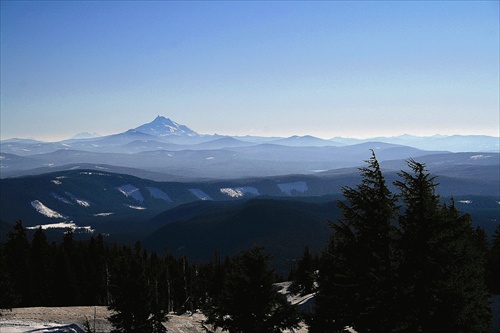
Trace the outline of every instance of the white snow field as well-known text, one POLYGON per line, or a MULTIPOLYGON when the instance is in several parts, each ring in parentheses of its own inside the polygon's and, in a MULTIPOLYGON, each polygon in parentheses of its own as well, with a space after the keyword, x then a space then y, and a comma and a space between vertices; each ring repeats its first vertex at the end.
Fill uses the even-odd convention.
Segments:
POLYGON ((115 214, 112 212, 102 212, 104 213, 99 213, 93 214, 93 216, 98 217, 105 217, 115 214))
POLYGON ((147 187, 147 188, 149 191, 151 196, 155 198, 163 200, 167 202, 173 202, 173 200, 163 191, 155 187, 147 187))
POLYGON ((79 205, 83 207, 90 207, 90 201, 77 197, 71 193, 69 192, 65 192, 66 195, 79 205))
POLYGON ((236 188, 220 188, 220 192, 234 198, 242 197, 247 194, 255 195, 256 196, 260 195, 259 191, 254 187, 238 187, 236 188))
POLYGON ((200 189, 193 188, 188 190, 194 195, 201 200, 213 200, 213 198, 209 195, 200 189))
POLYGON ((58 194, 54 192, 49 193, 55 198, 60 201, 67 204, 72 205, 73 205, 73 203, 67 199, 58 194))
POLYGON ((145 210, 148 208, 141 206, 137 206, 133 205, 123 204, 127 207, 131 209, 138 210, 145 210))
MULTIPOLYGON (((112 328, 107 319, 111 313, 105 306, 81 306, 79 307, 44 307, 22 308, 16 308, 11 311, 2 311, 2 316, 0 316, 0 333, 15 333, 28 332, 33 330, 37 333, 54 332, 54 328, 74 324, 78 325, 80 328, 84 328, 84 323, 87 318, 92 328, 94 327, 94 312, 96 333, 110 332, 112 328)), ((164 323, 169 333, 207 333, 202 324, 205 319, 203 314, 196 312, 182 315, 168 314, 168 321, 164 323)), ((302 327, 298 330, 293 333, 308 333, 307 327, 302 327)), ((224 333, 219 328, 215 333, 224 333)), ((65 330, 65 332, 78 332, 65 330)))
POLYGON ((39 228, 42 228, 43 230, 52 229, 72 229, 73 231, 77 231, 81 233, 94 233, 95 229, 92 229, 91 226, 80 226, 76 225, 73 221, 66 221, 64 222, 55 223, 49 224, 36 225, 34 226, 28 227, 25 229, 35 230, 39 228))
POLYGON ((131 184, 126 184, 119 187, 117 187, 118 191, 119 191, 127 197, 130 197, 139 202, 143 202, 144 198, 141 193, 139 189, 131 184))
POLYGON ((41 202, 39 200, 35 200, 31 202, 31 206, 39 213, 47 217, 52 218, 61 218, 65 219, 66 217, 59 213, 51 209, 46 206, 41 202))
MULTIPOLYGON (((112 328, 107 319, 112 313, 104 306, 78 306, 74 307, 45 307, 15 308, 11 311, 7 310, 2 310, 0 318, 0 333, 14 333, 29 332, 35 330, 36 333, 62 332, 67 333, 78 333, 77 329, 72 331, 67 328, 59 331, 54 331, 54 327, 64 327, 75 323, 82 329, 87 319, 93 329, 94 325, 97 333, 110 332, 112 328)), ((203 323, 206 318, 202 313, 195 312, 181 315, 169 314, 168 321, 164 323, 169 333, 206 333, 203 323)), ((280 288, 280 292, 287 294, 288 299, 292 304, 303 305, 311 301, 313 295, 307 295, 303 297, 298 296, 289 295, 288 288, 291 282, 285 282, 276 285, 280 288)), ((303 324, 299 330, 295 330, 294 333, 307 333, 309 329, 303 324)), ((224 333, 220 329, 215 331, 217 333, 224 333)), ((282 333, 292 333, 286 330, 282 333)))

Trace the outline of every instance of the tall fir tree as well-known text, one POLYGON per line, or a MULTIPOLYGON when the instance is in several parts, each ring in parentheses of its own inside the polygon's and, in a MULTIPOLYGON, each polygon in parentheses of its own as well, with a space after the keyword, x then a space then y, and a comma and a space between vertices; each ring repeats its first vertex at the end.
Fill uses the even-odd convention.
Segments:
POLYGON ((31 282, 29 288, 31 289, 30 302, 32 306, 41 306, 51 304, 52 298, 50 285, 53 270, 52 265, 52 252, 46 236, 42 228, 40 227, 34 232, 30 253, 30 278, 31 282))
POLYGON ((52 283, 53 295, 55 299, 55 304, 59 306, 72 306, 81 304, 82 289, 80 282, 80 276, 77 271, 80 269, 77 259, 79 253, 76 242, 73 237, 73 229, 68 229, 65 233, 62 241, 57 248, 57 252, 55 266, 55 274, 52 283))
POLYGON ((314 258, 311 254, 307 245, 304 249, 302 258, 297 262, 297 267, 293 272, 293 276, 292 283, 290 287, 290 291, 296 294, 306 295, 311 293, 314 291, 315 277, 315 272, 317 269, 317 258, 314 258))
POLYGON ((113 326, 112 333, 140 333, 165 332, 165 327, 161 324, 166 318, 163 312, 158 310, 155 295, 155 281, 150 278, 147 273, 147 260, 148 256, 138 241, 133 250, 124 247, 120 257, 116 261, 113 270, 110 283, 111 291, 111 298, 109 308, 113 313, 108 319, 113 326))
POLYGON ((1 310, 7 309, 10 310, 14 307, 18 305, 20 301, 20 297, 16 290, 9 270, 7 264, 7 256, 6 258, 4 247, 0 245, 0 308, 0 317, 2 314, 1 310))
POLYGON ((311 324, 311 332, 331 332, 342 331, 345 326, 351 326, 360 331, 367 332, 390 331, 394 325, 392 310, 395 298, 396 257, 397 251, 395 244, 396 230, 393 224, 398 210, 395 197, 388 188, 374 152, 372 150, 372 157, 367 162, 368 166, 361 169, 362 182, 356 188, 346 187, 342 189, 346 202, 338 202, 344 217, 336 224, 331 224, 333 231, 327 251, 323 256, 320 274, 315 318, 311 324))
POLYGON ((491 248, 489 252, 487 266, 487 278, 488 288, 491 294, 500 295, 500 223, 496 228, 492 240, 492 244, 491 248))
POLYGON ((148 283, 151 294, 150 304, 151 302, 151 313, 150 318, 152 325, 153 333, 157 333, 166 332, 166 329, 163 323, 167 319, 166 314, 168 295, 168 291, 166 287, 166 271, 165 266, 161 265, 161 261, 155 253, 152 253, 149 258, 147 267, 148 283))
POLYGON ((405 332, 487 332, 490 318, 487 295, 484 280, 484 254, 475 238, 470 216, 460 214, 455 207, 453 201, 449 206, 440 202, 440 197, 435 192, 435 177, 431 177, 424 165, 413 160, 408 160, 409 172, 403 171, 399 174, 402 180, 394 183, 401 190, 401 197, 406 209, 399 219, 401 230, 401 246, 403 257, 400 273, 399 299, 397 306, 400 324, 399 330, 405 332))
POLYGON ((29 257, 30 247, 25 228, 19 219, 15 224, 13 230, 8 235, 7 241, 5 245, 6 265, 7 270, 10 272, 10 280, 13 284, 20 304, 25 306, 29 305, 30 299, 30 290, 28 286, 30 285, 29 272, 29 257))
POLYGON ((87 291, 89 299, 93 300, 93 304, 102 305, 108 305, 107 288, 107 278, 108 256, 107 249, 104 243, 104 240, 101 234, 98 234, 97 237, 91 237, 88 243, 88 247, 87 268, 85 269, 86 275, 85 283, 87 286, 87 291))
POLYGON ((343 212, 343 218, 336 224, 332 224, 333 230, 330 241, 321 261, 315 315, 310 326, 310 332, 340 332, 347 326, 352 326, 361 332, 487 332, 490 316, 484 279, 485 247, 479 232, 473 230, 470 216, 460 214, 452 201, 449 205, 444 204, 435 192, 435 178, 430 176, 424 165, 412 160, 407 161, 411 171, 399 173, 401 180, 394 183, 400 191, 398 198, 404 208, 399 217, 396 197, 388 190, 374 154, 367 168, 362 169, 363 182, 356 188, 343 188, 346 201, 339 204, 343 212), (399 228, 393 225, 396 216, 399 228))

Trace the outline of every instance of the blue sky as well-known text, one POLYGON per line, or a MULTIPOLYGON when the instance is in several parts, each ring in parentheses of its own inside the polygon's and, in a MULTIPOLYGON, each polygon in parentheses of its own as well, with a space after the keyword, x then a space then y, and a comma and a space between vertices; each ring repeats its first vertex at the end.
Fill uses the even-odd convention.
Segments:
POLYGON ((324 138, 340 136, 365 138, 375 136, 453 134, 473 134, 500 135, 499 58, 499 1, 425 1, 267 2, 198 2, 68 1, 42 2, 1 1, 1 138, 30 137, 45 140, 60 140, 84 131, 106 134, 118 133, 153 120, 158 115, 164 115, 199 132, 208 134, 284 136, 309 134, 324 138))

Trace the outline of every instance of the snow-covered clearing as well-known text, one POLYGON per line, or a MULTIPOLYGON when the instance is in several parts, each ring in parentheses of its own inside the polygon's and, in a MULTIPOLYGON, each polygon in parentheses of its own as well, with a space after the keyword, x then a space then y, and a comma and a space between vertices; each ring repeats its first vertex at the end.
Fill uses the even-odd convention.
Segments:
POLYGON ((54 192, 49 193, 55 198, 60 201, 67 204, 73 205, 73 203, 67 199, 54 192))
POLYGON ((141 206, 137 206, 125 204, 123 204, 127 207, 131 209, 138 210, 145 210, 148 208, 141 206))
POLYGON ((109 312, 106 307, 99 307, 88 306, 84 307, 43 307, 21 308, 16 308, 11 311, 2 311, 2 315, 0 318, 0 333, 17 333, 46 328, 76 324, 83 329, 86 317, 93 327, 94 321, 94 312, 95 314, 95 324, 97 332, 109 332, 111 328, 107 319, 109 312))
POLYGON ((90 201, 80 198, 76 197, 76 196, 69 192, 65 192, 65 194, 69 197, 75 202, 79 205, 83 207, 89 207, 90 205, 90 201))
POLYGON ((112 212, 105 212, 103 213, 99 213, 93 214, 93 216, 98 217, 104 217, 109 216, 115 214, 112 212))
POLYGON ((69 221, 64 222, 39 225, 28 227, 26 228, 28 229, 37 230, 35 229, 42 228, 43 230, 50 229, 71 229, 75 231, 86 233, 93 233, 95 230, 90 227, 92 226, 84 226, 82 227, 75 224, 75 223, 71 221, 69 221))
POLYGON ((247 194, 255 195, 256 196, 260 195, 259 191, 256 188, 252 187, 239 187, 235 188, 220 188, 220 192, 234 198, 242 197, 247 194))
MULTIPOLYGON (((79 173, 82 175, 93 175, 104 176, 108 176, 109 178, 110 174, 109 174, 97 172, 94 172, 84 171, 79 173)), ((72 168, 73 169, 77 168, 75 169, 81 168, 79 166, 72 168)))
POLYGON ((490 155, 484 155, 478 154, 480 155, 476 155, 470 156, 470 159, 474 160, 485 159, 493 157, 490 155))
POLYGON ((201 200, 213 200, 213 198, 209 195, 200 189, 199 189, 193 188, 195 189, 189 189, 190 192, 194 195, 201 200))
MULTIPOLYGON (((33 330, 75 324, 83 329, 85 321, 87 318, 92 328, 94 325, 94 313, 96 332, 110 332, 112 328, 107 319, 112 313, 104 306, 81 306, 79 307, 44 307, 22 308, 16 308, 11 311, 2 311, 2 315, 0 318, 0 333, 16 333, 27 332, 33 330)), ((177 315, 172 314, 168 315, 168 321, 164 323, 169 333, 207 333, 201 324, 205 319, 204 315, 200 313, 195 313, 191 314, 177 315)), ((308 333, 307 328, 303 327, 294 333, 308 333)), ((220 329, 216 333, 223 333, 220 329)))
POLYGON ((149 191, 151 196, 155 198, 163 200, 167 202, 173 202, 173 200, 163 191, 155 187, 147 187, 147 188, 149 191))
POLYGON ((51 209, 46 206, 41 202, 39 200, 35 200, 31 202, 31 206, 39 213, 47 217, 52 218, 66 218, 66 217, 59 213, 51 209))
POLYGON ((141 193, 139 189, 131 184, 126 184, 116 188, 121 192, 121 193, 127 197, 130 197, 139 202, 143 202, 144 198, 141 193))

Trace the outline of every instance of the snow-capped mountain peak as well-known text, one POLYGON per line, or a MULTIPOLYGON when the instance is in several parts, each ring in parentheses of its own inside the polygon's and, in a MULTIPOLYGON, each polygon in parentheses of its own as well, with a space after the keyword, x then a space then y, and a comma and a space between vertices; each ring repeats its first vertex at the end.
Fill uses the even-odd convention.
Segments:
POLYGON ((198 133, 197 133, 186 126, 175 122, 168 118, 161 116, 157 116, 152 122, 139 126, 135 130, 143 133, 161 137, 170 136, 187 136, 191 137, 198 136, 198 133))

